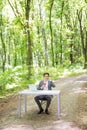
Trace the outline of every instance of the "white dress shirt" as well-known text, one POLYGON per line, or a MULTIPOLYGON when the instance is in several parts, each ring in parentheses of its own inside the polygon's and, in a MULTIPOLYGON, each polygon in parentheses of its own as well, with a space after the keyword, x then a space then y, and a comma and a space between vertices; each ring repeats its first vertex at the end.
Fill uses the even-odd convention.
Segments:
POLYGON ((48 90, 48 81, 45 81, 43 82, 47 84, 45 85, 43 90, 48 90))

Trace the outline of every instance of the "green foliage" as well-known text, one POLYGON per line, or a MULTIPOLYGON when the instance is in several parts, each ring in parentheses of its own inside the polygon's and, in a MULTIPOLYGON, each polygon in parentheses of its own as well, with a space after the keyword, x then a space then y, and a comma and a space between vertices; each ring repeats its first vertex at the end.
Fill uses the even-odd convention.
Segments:
POLYGON ((13 80, 12 70, 8 70, 10 71, 6 71, 6 72, 1 74, 0 77, 0 90, 2 90, 6 88, 6 84, 9 83, 9 85, 12 81, 13 83, 14 78, 13 80))
POLYGON ((57 78, 62 77, 70 75, 74 75, 81 72, 82 73, 85 59, 83 51, 84 50, 81 41, 81 35, 78 16, 77 15, 77 9, 79 14, 79 18, 82 12, 82 21, 81 21, 83 29, 84 39, 83 38, 85 50, 86 48, 86 39, 87 18, 86 20, 87 12, 87 2, 82 0, 47 0, 41 1, 33 0, 30 5, 29 20, 30 21, 26 20, 26 2, 22 0, 17 0, 13 1, 9 0, 9 2, 1 0, 0 3, 0 24, 1 30, 0 37, 1 35, 0 44, 0 73, 1 71, 0 78, 0 92, 11 92, 22 89, 27 88, 28 84, 30 83, 34 83, 42 79, 43 77, 43 73, 45 72, 49 72, 50 74, 50 78, 54 80, 55 79, 59 79, 57 78), (31 51, 33 59, 32 64, 33 68, 31 68, 32 74, 30 79, 28 79, 28 67, 27 67, 29 52, 31 51), (52 13, 51 17, 52 31, 52 36, 51 38, 50 31, 49 16, 51 4, 53 1, 52 13), (52 67, 52 52, 50 44, 52 39, 53 36, 53 46, 55 63, 54 63, 56 67, 52 67), (27 42, 29 33, 27 35, 28 28, 30 33, 29 39, 30 37, 31 50, 29 50, 28 41, 27 42), (46 56, 47 56, 48 62, 48 68, 47 66, 45 67, 46 56), (29 28, 25 27, 29 21, 29 28), (12 68, 8 68, 7 64, 8 65, 11 65, 12 68), (10 5, 9 3, 11 3, 11 7, 10 5), (35 68, 35 66, 39 66, 37 67, 35 68), (1 72, 4 71, 3 73, 1 72))
POLYGON ((25 69, 20 66, 16 66, 18 67, 12 68, 14 69, 10 68, 5 72, 0 75, 0 93, 12 92, 13 91, 14 92, 22 89, 27 88, 28 84, 31 83, 35 83, 35 79, 33 78, 32 77, 29 81, 27 74, 27 70, 26 66, 25 69))
POLYGON ((48 72, 49 72, 50 76, 50 79, 53 80, 57 79, 61 77, 73 76, 81 73, 85 73, 87 71, 85 70, 79 65, 75 66, 77 65, 72 65, 74 66, 69 66, 65 67, 67 66, 63 67, 65 66, 49 67, 42 67, 44 68, 37 67, 37 70, 36 68, 32 69, 32 74, 31 79, 28 79, 27 72, 27 67, 24 67, 18 66, 12 69, 10 69, 4 73, 3 72, 0 76, 0 94, 3 95, 13 93, 23 89, 27 89, 29 84, 33 84, 31 83, 35 84, 41 80, 43 79, 43 73, 48 72))

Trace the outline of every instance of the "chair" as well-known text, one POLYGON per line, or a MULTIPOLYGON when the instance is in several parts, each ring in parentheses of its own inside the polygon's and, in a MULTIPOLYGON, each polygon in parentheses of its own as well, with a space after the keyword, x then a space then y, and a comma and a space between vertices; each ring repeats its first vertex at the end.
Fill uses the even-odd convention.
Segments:
POLYGON ((42 99, 41 101, 40 99, 41 105, 45 104, 47 100, 46 99, 42 99))
POLYGON ((47 100, 45 99, 41 100, 40 99, 41 105, 41 106, 45 107, 46 105, 47 100))

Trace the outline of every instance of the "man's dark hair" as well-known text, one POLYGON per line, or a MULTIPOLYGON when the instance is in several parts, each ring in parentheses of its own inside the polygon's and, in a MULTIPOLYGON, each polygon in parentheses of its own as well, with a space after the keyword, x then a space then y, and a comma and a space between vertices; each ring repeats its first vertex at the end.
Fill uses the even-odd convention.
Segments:
POLYGON ((43 74, 43 76, 48 75, 49 77, 49 72, 48 74, 47 72, 43 74))

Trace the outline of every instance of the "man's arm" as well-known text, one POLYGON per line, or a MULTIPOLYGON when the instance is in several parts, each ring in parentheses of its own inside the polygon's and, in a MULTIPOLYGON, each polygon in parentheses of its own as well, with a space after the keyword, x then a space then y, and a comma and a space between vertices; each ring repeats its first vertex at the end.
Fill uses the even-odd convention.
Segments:
POLYGON ((56 87, 53 81, 49 81, 51 82, 51 85, 52 87, 56 87))
POLYGON ((37 89, 39 90, 43 90, 42 85, 43 85, 43 81, 40 81, 40 82, 37 89))

